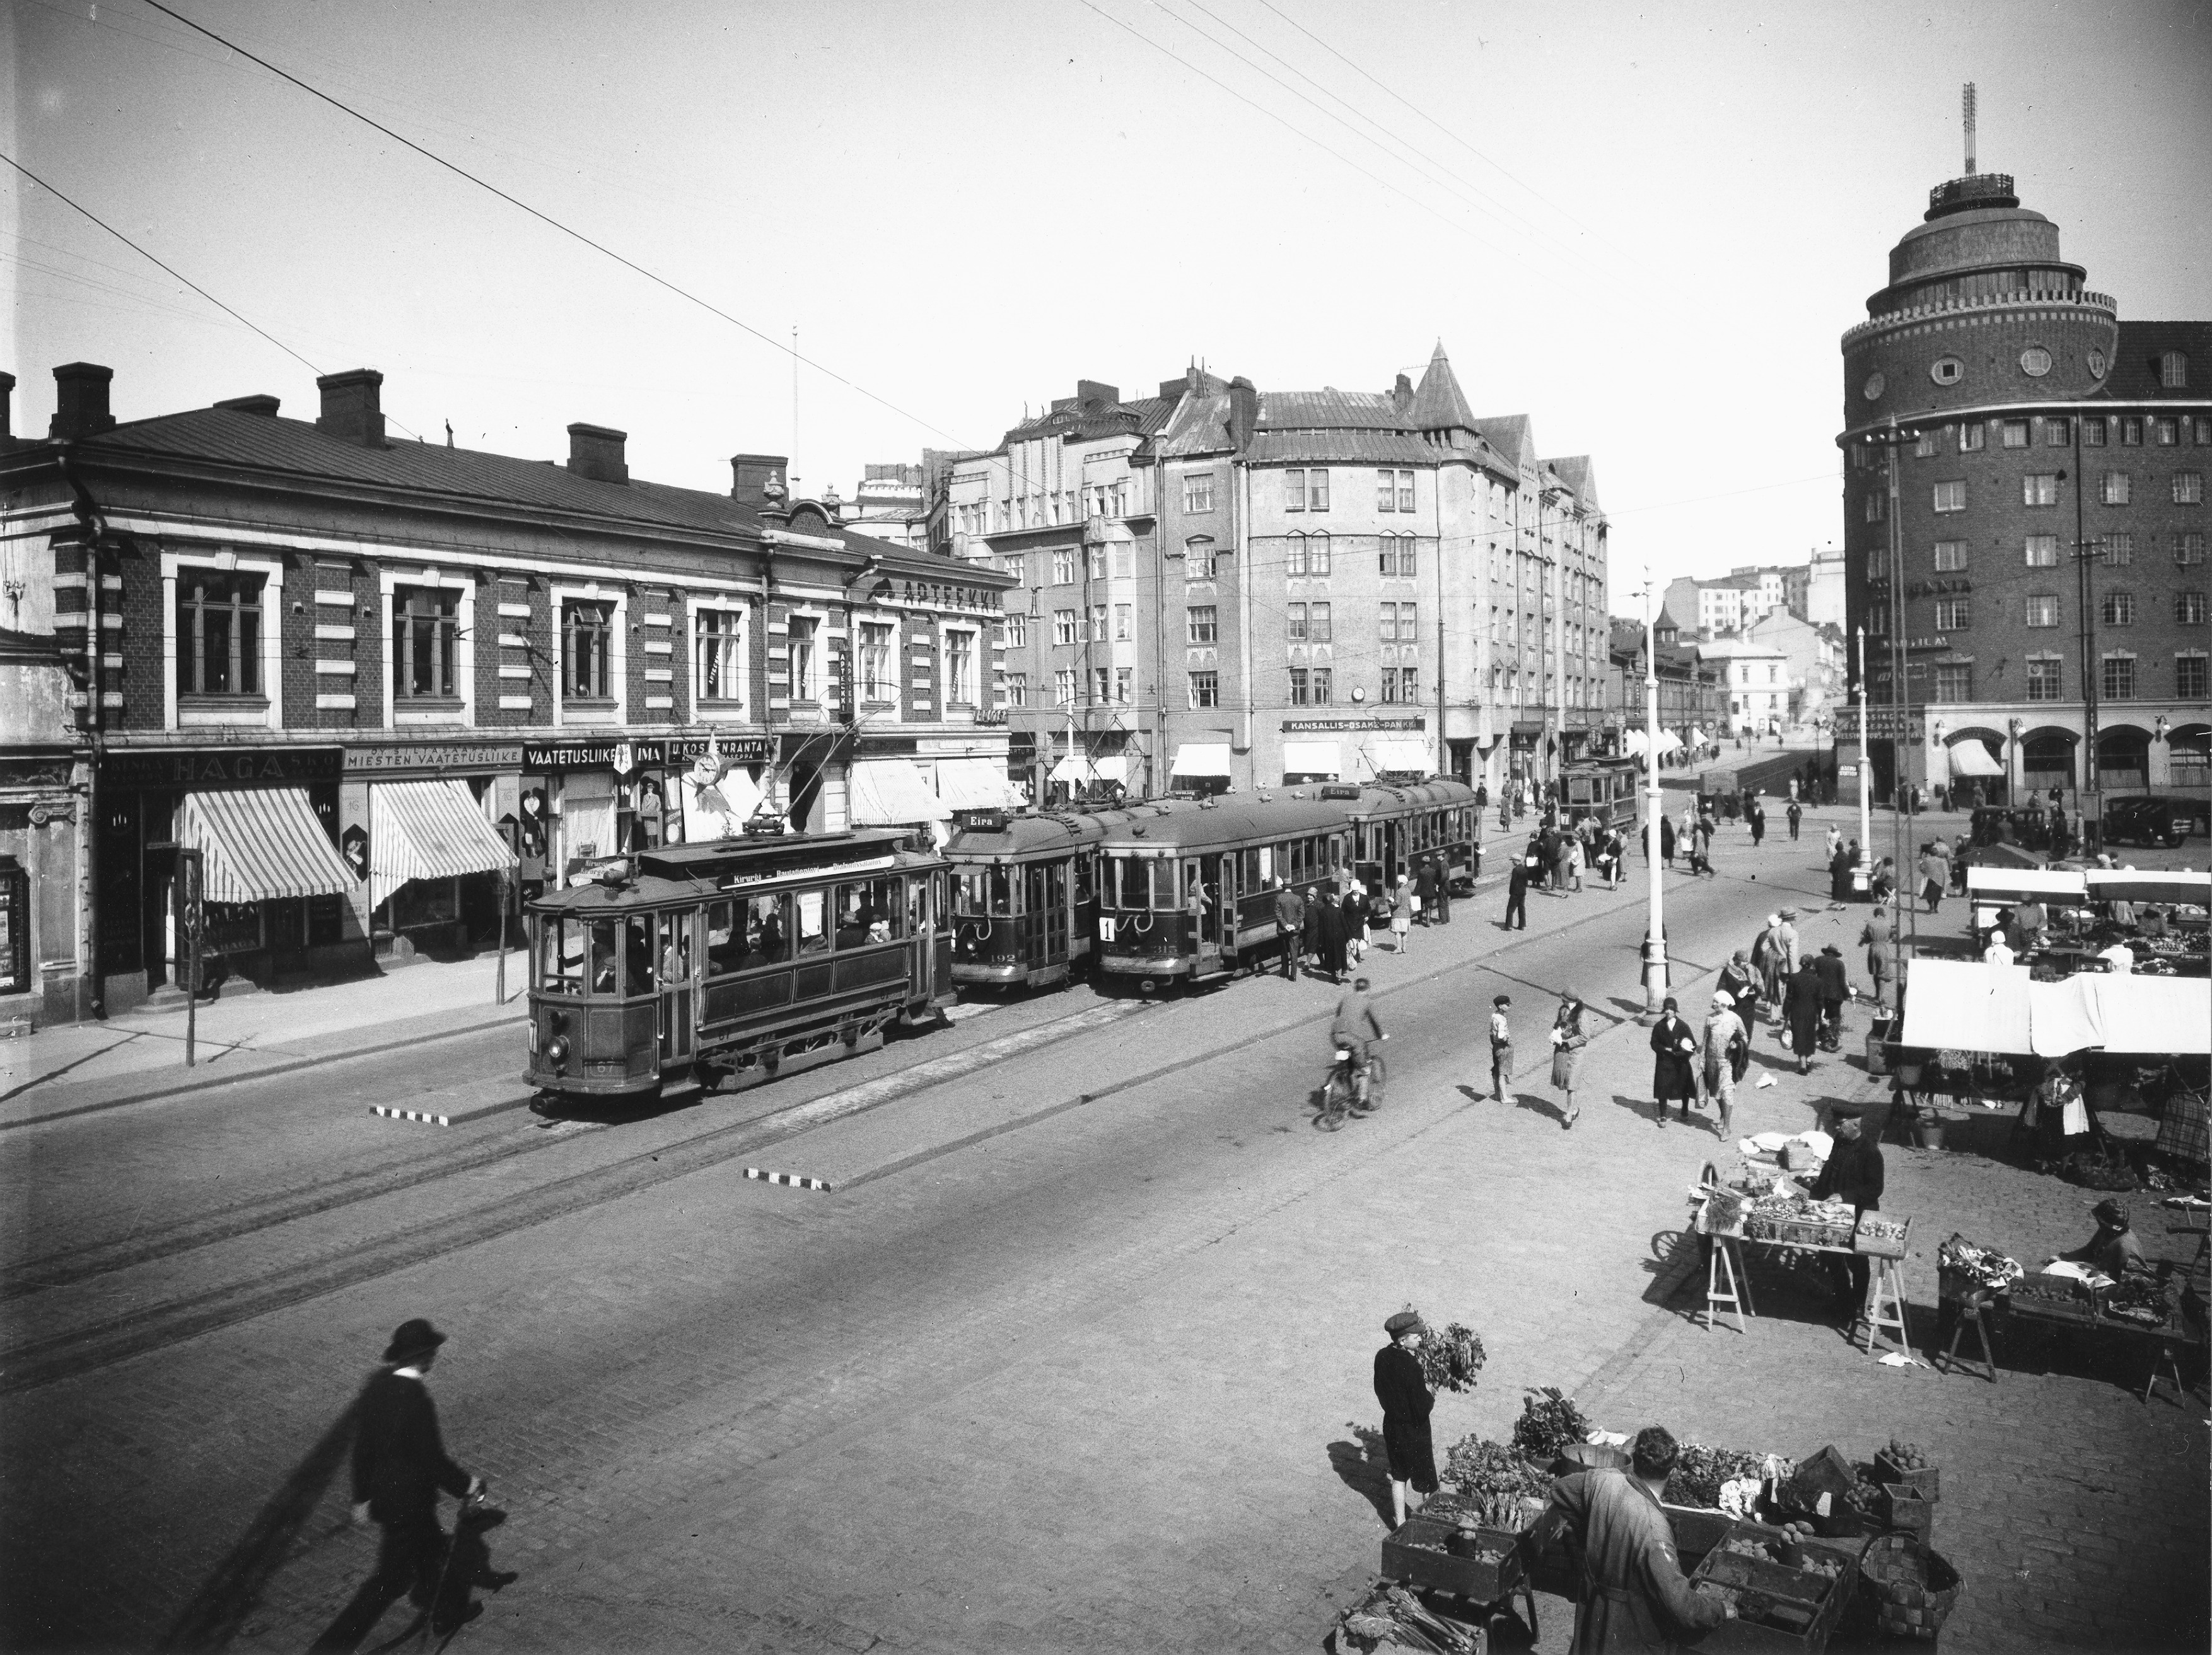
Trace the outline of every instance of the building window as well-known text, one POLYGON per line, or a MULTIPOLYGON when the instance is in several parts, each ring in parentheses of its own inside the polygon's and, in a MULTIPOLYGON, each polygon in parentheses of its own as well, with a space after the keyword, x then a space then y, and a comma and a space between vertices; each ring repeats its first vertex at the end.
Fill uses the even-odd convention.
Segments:
POLYGON ((2065 417, 2047 417, 2043 420, 2046 447, 2063 447, 2070 445, 2072 435, 2069 420, 2065 417))
POLYGON ((1964 364, 1960 359, 1951 356, 1945 356, 1930 365, 1929 372, 1931 379, 1939 386, 1948 386, 1957 383, 1963 378, 1964 364))
POLYGON ((1886 497, 1883 494, 1878 492, 1867 495, 1863 502, 1863 520, 1870 524, 1881 522, 1885 520, 1886 508, 1886 497))
POLYGON ((1310 605, 1310 615, 1308 625, 1308 641, 1316 644, 1330 642, 1332 638, 1332 605, 1328 602, 1315 602, 1310 605))
POLYGON ((458 625, 458 593, 435 588, 400 588, 394 593, 392 656, 393 692, 398 699, 454 699, 459 693, 455 671, 458 625))
POLYGON ((793 615, 787 621, 787 635, 790 697, 794 704, 817 702, 819 698, 817 641, 820 622, 813 618, 793 615))
POLYGON ((1005 616, 1004 622, 1006 644, 1009 648, 1020 648, 1026 647, 1026 615, 1019 611, 1011 611, 1005 616))
POLYGON ((2175 538, 2174 562, 2181 565, 2201 564, 2204 560, 2204 537, 2202 532, 2187 532, 2178 534, 2175 538))
POLYGON ((2031 702, 2055 702, 2061 698, 2062 683, 2062 662, 2057 658, 2029 659, 2027 664, 2027 699, 2031 702))
POLYGON ((1107 703, 1109 692, 1109 670, 1103 666, 1090 669, 1090 697, 1091 704, 1101 705, 1107 703))
POLYGON ((2204 625, 2207 619, 2207 593, 2202 591, 2180 591, 2174 594, 2174 619, 2177 624, 2186 625, 2204 625))
POLYGON ((2101 594, 2100 603, 2100 624, 2108 626, 2129 626, 2134 624, 2135 616, 2134 593, 2125 591, 2109 591, 2101 594))
POLYGON ((613 698, 610 666, 612 623, 611 605, 592 601, 573 601, 563 605, 563 697, 576 700, 605 700, 613 698))
POLYGON ((695 612, 693 691, 699 700, 736 703, 744 700, 745 664, 743 653, 743 614, 734 610, 702 609, 695 612))
POLYGON ((1053 642, 1055 646, 1073 645, 1077 641, 1077 611, 1071 608, 1053 611, 1053 642))
POLYGON ((1103 604, 1092 605, 1090 611, 1089 641, 1096 642, 1104 642, 1109 641, 1107 605, 1103 604))
POLYGON ((1329 705, 1333 699, 1333 669, 1326 667, 1315 667, 1308 669, 1310 699, 1310 705, 1329 705))
POLYGON ((2125 566, 2132 563, 2134 538, 2131 532, 2112 533, 2103 537, 2102 560, 2107 566, 2125 566))
POLYGON ((2057 473, 2028 473, 2022 477, 2022 504, 2027 507, 2050 507, 2057 505, 2058 495, 2058 478, 2057 473))
POLYGON ((1130 604, 1116 604, 1115 607, 1115 624, 1114 635, 1115 642, 1132 642, 1133 637, 1133 608, 1130 604))
POLYGON ((1309 668, 1293 666, 1289 669, 1289 701, 1292 707, 1302 707, 1311 704, 1310 698, 1310 690, 1309 668))
POLYGON ((1933 488, 1933 510, 1938 514, 1962 512, 1966 509, 1966 483, 1962 480, 1936 483, 1933 488))
POLYGON ((1411 513, 1416 510, 1415 473, 1411 471, 1399 471, 1398 475, 1397 494, 1398 497, 1398 510, 1401 513, 1411 513))
POLYGON ((1287 606, 1286 638, 1290 643, 1303 643, 1307 642, 1307 605, 1301 603, 1293 603, 1287 606))
POLYGON ((188 569, 179 573, 177 636, 178 690, 180 696, 257 696, 261 694, 261 576, 188 569))
POLYGON ((1938 573, 1963 571, 1966 567, 1966 543, 1961 540, 1936 541, 1934 545, 1934 567, 1938 573))
POLYGON ((2186 388, 2188 360, 2185 354, 2179 351, 2168 351, 2161 354, 2160 360, 2160 381, 2162 388, 2186 388))
MULTIPOLYGON (((2181 654, 2175 657, 2176 698, 2188 700, 2203 700, 2208 695, 2208 658, 2203 654, 2181 654)), ((2176 770, 2185 768, 2177 756, 2184 750, 2177 746, 2176 770)), ((2195 785, 2201 788, 2203 782, 2201 768, 2195 785)))
POLYGON ((1383 577, 1414 578, 1417 573, 1416 538, 1411 535, 1386 535, 1380 538, 1379 572, 1383 577))
POLYGON ((1105 543, 1100 542, 1087 546, 1085 556, 1087 578, 1094 581, 1106 580, 1108 566, 1105 543))
POLYGON ((1417 669, 1410 666, 1401 667, 1384 666, 1381 672, 1381 701, 1387 704, 1412 704, 1418 701, 1417 669))
POLYGON ((1986 428, 1983 423, 1975 421, 1962 423, 1959 429, 1959 448, 1961 453, 1982 451, 1985 447, 1986 428))
POLYGON ((2034 568, 2057 567, 2057 538, 2056 535, 2044 534, 2026 536, 2024 543, 2025 566, 2034 568))
POLYGON ((2179 441, 2179 423, 2177 418, 2171 417, 2160 417, 2153 421, 2153 429, 2154 440, 2158 446, 2177 446, 2179 441))
POLYGON ((1127 666, 1115 668, 1115 680, 1114 698, 1117 703, 1127 705, 1133 700, 1133 668, 1127 666))
POLYGON ((1306 508, 1312 512, 1327 512, 1330 505, 1330 473, 1326 468, 1312 468, 1306 473, 1306 508))
POLYGON ((1076 555, 1073 548, 1057 548, 1052 551, 1053 583, 1056 586, 1072 585, 1075 582, 1076 555))
POLYGON ((2124 506, 2131 502, 2131 476, 2127 472, 2106 471, 2101 477, 2100 502, 2106 506, 2124 506))
POLYGON ((2085 447, 2105 447, 2107 441, 2107 422, 2104 417, 2084 417, 2081 421, 2081 440, 2085 447))
POLYGON ((2212 445, 2212 417, 2191 417, 2191 442, 2197 446, 2212 445))
POLYGON ((1305 508, 1305 472, 1303 469, 1291 468, 1284 472, 1285 490, 1284 508, 1286 512, 1303 512, 1305 508))
POLYGON ((1964 664, 1938 664, 1934 670, 1934 700, 1940 703, 1960 703, 1972 701, 1972 666, 1964 664))
POLYGON ((1193 710, 1213 709, 1219 705, 1218 676, 1214 671, 1189 672, 1188 685, 1188 707, 1193 710))
POLYGON ((2122 417, 2118 420, 2119 441, 2122 446, 2142 446, 2143 435, 2143 422, 2140 417, 2122 417))
POLYGON ((1939 599, 1936 606, 1936 624, 1938 632, 1944 633, 1967 630, 1969 626, 1969 599, 1961 598, 1939 599))
POLYGON ((1328 577, 1331 573, 1331 541, 1326 533, 1304 536, 1305 572, 1312 577, 1328 577))
POLYGON ((1185 476, 1183 482, 1183 511, 1188 514, 1208 514, 1214 509, 1214 474, 1206 472, 1185 476))
POLYGON ((2003 448, 2025 448, 2030 445, 2030 423, 2025 419, 2007 419, 2000 422, 2001 444, 2003 448))
POLYGON ((1391 470, 1381 470, 1376 473, 1377 491, 1376 509, 1382 513, 1395 513, 1397 508, 1396 472, 1391 470))
POLYGON ((1218 642, 1218 605, 1207 605, 1190 606, 1187 611, 1188 643, 1191 645, 1210 645, 1218 642))
POLYGON ((2175 504, 2201 504, 2203 497, 2203 480, 2202 472, 2176 472, 2172 481, 2172 498, 2175 504))
POLYGON ((1006 702, 1010 708, 1023 708, 1028 705, 1029 678, 1026 672, 1007 672, 1003 675, 1006 702))
POLYGON ((1064 707, 1073 705, 1075 700, 1076 673, 1073 668, 1060 668, 1054 672, 1054 686, 1055 705, 1064 707))
POLYGON ((1294 532, 1285 538, 1285 568, 1286 577, 1304 577, 1306 573, 1306 535, 1294 532))
POLYGON ((1216 577, 1215 550, 1210 540, 1188 544, 1184 558, 1186 582, 1212 582, 1216 577))
POLYGON ((975 632, 955 628, 945 633, 946 697, 947 704, 973 707, 976 702, 975 632))
POLYGON ((1379 636, 1382 642, 1401 642, 1409 643, 1418 641, 1418 605, 1413 603, 1394 604, 1384 603, 1379 605, 1380 617, 1379 636))
POLYGON ((1935 456, 1939 434, 1936 429, 1923 429, 1917 438, 1914 450, 1916 458, 1926 459, 1935 456))
POLYGON ((2031 593, 2026 598, 2023 613, 2024 624, 2030 628, 2056 628, 2059 624, 2059 599, 2057 593, 2031 593))
POLYGON ((1108 488, 1109 514, 1115 518, 1126 518, 1129 514, 1129 484, 1127 478, 1113 482, 1108 488))
POLYGON ((2108 702, 2134 700, 2136 691, 2136 657, 2125 654, 2105 656, 2101 662, 2101 697, 2108 702))

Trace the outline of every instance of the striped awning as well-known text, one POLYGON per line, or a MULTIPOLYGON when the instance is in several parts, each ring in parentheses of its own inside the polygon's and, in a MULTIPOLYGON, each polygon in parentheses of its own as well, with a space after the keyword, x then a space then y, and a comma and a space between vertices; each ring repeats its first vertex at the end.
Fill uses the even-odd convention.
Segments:
POLYGON ((848 821, 855 827, 908 826, 951 819, 952 806, 938 797, 915 764, 906 758, 860 758, 852 762, 848 776, 848 821))
POLYGON ((453 778, 371 784, 369 794, 371 907, 379 907, 398 888, 415 880, 453 878, 513 867, 515 860, 506 842, 483 817, 465 782, 453 778))
POLYGON ((325 834, 305 790, 295 788, 189 793, 179 803, 174 819, 174 837, 179 843, 203 853, 205 901, 225 904, 351 892, 358 882, 325 834))

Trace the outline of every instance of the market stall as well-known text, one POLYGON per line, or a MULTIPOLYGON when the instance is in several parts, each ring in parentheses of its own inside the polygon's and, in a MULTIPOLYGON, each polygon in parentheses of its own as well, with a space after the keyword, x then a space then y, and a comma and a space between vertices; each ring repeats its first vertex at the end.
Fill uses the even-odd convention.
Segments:
POLYGON ((2010 1056, 2063 1056, 2093 1048, 2115 1053, 2172 1056, 2212 1056, 2212 1002, 2202 983, 2179 978, 2084 973, 2057 981, 2039 981, 2023 965, 1922 959, 1914 961, 1900 1045, 1931 1053, 1946 1050, 2010 1056))
POLYGON ((1698 1183, 1691 1189, 1693 1232, 1702 1238, 1706 1254, 1705 1326, 1710 1331, 1723 1313, 1734 1315, 1737 1331, 1747 1331, 1745 1317, 1757 1314, 1743 1250, 1751 1246, 1779 1254, 1856 1256, 1869 1261, 1869 1289, 1861 1316, 1867 1328, 1866 1354, 1873 1357, 1882 1344, 1897 1352, 1909 1352, 1901 1265, 1908 1250, 1911 1220, 1870 1211, 1857 1214, 1847 1202, 1814 1201, 1788 1177, 1752 1162, 1725 1180, 1709 1162, 1698 1183))

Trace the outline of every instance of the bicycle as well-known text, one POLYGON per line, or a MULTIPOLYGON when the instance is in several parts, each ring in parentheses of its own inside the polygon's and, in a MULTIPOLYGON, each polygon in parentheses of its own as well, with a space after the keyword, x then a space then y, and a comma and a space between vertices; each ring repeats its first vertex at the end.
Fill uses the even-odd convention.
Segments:
POLYGON ((1384 1062, 1379 1053, 1370 1051, 1364 1066, 1355 1067, 1353 1052, 1346 1048, 1338 1048, 1325 1080, 1321 1111, 1316 1123, 1323 1131, 1339 1131, 1351 1114, 1370 1114, 1380 1105, 1384 1062))

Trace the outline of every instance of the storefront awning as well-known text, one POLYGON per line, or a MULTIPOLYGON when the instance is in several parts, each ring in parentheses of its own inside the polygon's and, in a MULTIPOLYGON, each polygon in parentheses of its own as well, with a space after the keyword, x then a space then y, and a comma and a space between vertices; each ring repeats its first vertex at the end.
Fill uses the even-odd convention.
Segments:
POLYGON ((1056 759, 1048 772, 1048 780, 1052 782, 1077 787, 1087 784, 1096 777, 1097 771, 1094 761, 1085 754, 1071 753, 1056 759))
POLYGON ((1094 770, 1097 780, 1127 785, 1128 764, 1126 755, 1113 755, 1100 758, 1094 761, 1094 770))
POLYGON ((2057 983, 2034 983, 2025 966, 1923 959, 1913 961, 1907 989, 1905 1044, 1926 1049, 2055 1057, 2093 1048, 2120 1053, 2212 1053, 2212 1012, 2201 982, 2194 979, 2081 973, 2057 983))
POLYGON ((304 788, 266 788, 186 794, 177 806, 173 835, 179 844, 199 850, 204 856, 204 901, 236 904, 350 892, 358 882, 326 836, 304 788))
POLYGON ((1183 743, 1177 746, 1171 773, 1174 777, 1212 777, 1233 779, 1231 745, 1224 743, 1183 743))
POLYGON ((981 758, 963 758, 939 760, 937 766, 937 790, 940 801, 953 811, 1020 809, 1026 801, 1008 779, 1000 761, 981 758))
POLYGON ((848 822, 859 827, 907 826, 950 819, 953 807, 933 793, 915 764, 902 758, 857 759, 850 765, 848 791, 848 822))
POLYGON ((1433 769, 1427 743, 1419 737, 1376 735, 1364 740, 1360 754, 1364 775, 1379 775, 1386 773, 1415 773, 1426 776, 1433 769))
POLYGON ((1319 776, 1334 779, 1341 774, 1340 744, 1334 740, 1286 739, 1283 745, 1283 769, 1285 776, 1319 776))
POLYGON ((2173 904, 2212 907, 2212 872, 2114 870, 2090 869, 2084 875, 2088 897, 2092 901, 2173 904))
POLYGON ((1963 737, 1947 749, 1951 776, 1960 778, 1998 778, 2005 776, 2005 771, 1990 755, 1985 744, 1978 738, 1963 737))
POLYGON ((483 817, 465 782, 449 778, 371 784, 368 791, 371 907, 380 907, 398 887, 416 880, 455 878, 513 867, 514 860, 506 843, 483 817))

